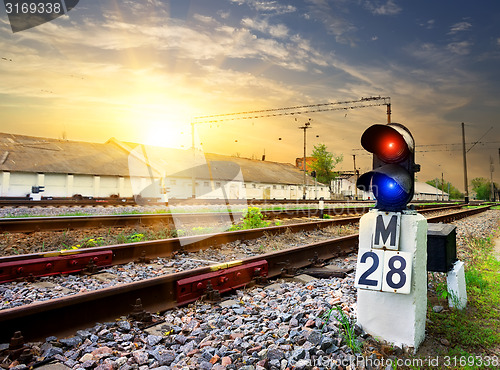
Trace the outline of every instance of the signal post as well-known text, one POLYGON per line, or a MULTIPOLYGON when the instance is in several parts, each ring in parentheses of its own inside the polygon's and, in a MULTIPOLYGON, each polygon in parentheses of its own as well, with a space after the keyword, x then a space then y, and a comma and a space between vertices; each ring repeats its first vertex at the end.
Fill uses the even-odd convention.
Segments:
POLYGON ((414 191, 414 173, 421 169, 414 162, 414 139, 407 128, 397 123, 384 125, 373 125, 366 130, 361 139, 362 146, 373 154, 373 170, 361 175, 357 182, 358 189, 372 191, 377 201, 375 208, 360 219, 359 246, 355 285, 358 289, 357 309, 358 313, 358 324, 366 332, 375 337, 397 345, 403 345, 417 349, 425 337, 425 325, 427 304, 427 221, 423 216, 412 210, 407 210, 407 203, 412 199, 414 191))

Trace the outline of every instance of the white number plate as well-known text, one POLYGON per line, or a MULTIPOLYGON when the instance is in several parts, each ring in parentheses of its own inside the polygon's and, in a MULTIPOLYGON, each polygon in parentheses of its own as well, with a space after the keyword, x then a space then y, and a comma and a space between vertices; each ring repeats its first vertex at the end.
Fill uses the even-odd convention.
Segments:
POLYGON ((405 294, 409 294, 411 289, 411 277, 413 256, 410 252, 388 251, 369 249, 361 249, 358 256, 356 276, 355 279, 355 287, 359 288, 397 293, 405 294))

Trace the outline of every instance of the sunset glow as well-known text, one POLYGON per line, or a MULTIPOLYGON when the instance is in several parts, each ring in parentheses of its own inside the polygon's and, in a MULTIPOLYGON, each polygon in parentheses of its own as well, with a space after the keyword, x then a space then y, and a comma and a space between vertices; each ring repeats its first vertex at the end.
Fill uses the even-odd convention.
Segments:
MULTIPOLYGON (((472 2, 430 2, 426 5, 396 1, 334 2, 313 1, 283 2, 246 0, 117 2, 104 0, 81 2, 66 15, 31 29, 13 34, 4 11, 0 15, 0 119, 2 132, 100 142, 113 137, 125 141, 186 148, 191 146, 191 123, 194 117, 212 115, 353 100, 371 96, 390 96, 392 103, 392 121, 406 124, 415 136, 417 161, 422 164, 421 179, 433 178, 441 173, 441 163, 451 163, 447 175, 458 187, 461 182, 461 169, 455 158, 461 142, 460 122, 466 122, 467 142, 472 143, 483 135, 498 117, 499 70, 497 65, 500 48, 498 31, 493 32, 500 9, 493 2, 487 7, 478 7, 472 2), (454 145, 437 149, 440 144, 454 145)), ((368 156, 360 154, 360 135, 370 124, 387 122, 385 106, 298 115, 259 117, 246 120, 230 120, 196 126, 195 145, 203 150, 260 159, 265 151, 267 160, 292 163, 303 153, 302 123, 311 119, 307 152, 318 142, 325 143, 329 151, 349 157, 357 153, 356 164, 366 171, 371 165, 368 156)), ((496 126, 488 135, 488 145, 477 145, 468 154, 470 177, 489 177, 488 156, 498 157, 499 133, 496 126)), ((338 170, 352 170, 352 164, 345 160, 338 170)))

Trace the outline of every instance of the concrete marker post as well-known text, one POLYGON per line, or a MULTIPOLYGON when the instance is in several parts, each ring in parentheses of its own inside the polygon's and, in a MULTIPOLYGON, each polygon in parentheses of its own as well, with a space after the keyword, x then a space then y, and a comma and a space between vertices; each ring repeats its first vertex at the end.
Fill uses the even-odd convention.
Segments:
MULTIPOLYGON (((403 211, 401 215, 398 251, 406 257, 398 256, 399 262, 392 261, 392 271, 382 267, 375 269, 375 254, 379 254, 379 259, 394 257, 398 252, 385 248, 373 249, 373 243, 377 217, 388 213, 377 210, 372 210, 360 218, 358 262, 355 281, 358 288, 357 308, 358 318, 358 325, 368 334, 399 346, 403 345, 417 349, 425 337, 425 328, 427 305, 427 221, 423 216, 413 211, 403 211), (411 263, 411 275, 402 288, 408 289, 409 294, 400 294, 383 290, 382 282, 387 283, 391 279, 398 281, 393 275, 400 275, 400 279, 409 275, 403 272, 403 265, 411 263), (377 280, 377 285, 369 286, 370 290, 360 288, 359 280, 373 284, 377 280), (365 258, 369 268, 359 266, 363 253, 373 258, 365 258), (365 274, 371 268, 370 274, 365 274), (379 286, 377 279, 381 279, 379 286), (365 279, 361 279, 364 273, 365 279)), ((390 240, 390 236, 386 233, 385 238, 390 240)))
POLYGON ((465 308, 467 304, 467 297, 465 277, 464 267, 464 263, 461 261, 456 261, 451 270, 447 274, 447 281, 448 301, 449 307, 457 308, 461 310, 465 308))

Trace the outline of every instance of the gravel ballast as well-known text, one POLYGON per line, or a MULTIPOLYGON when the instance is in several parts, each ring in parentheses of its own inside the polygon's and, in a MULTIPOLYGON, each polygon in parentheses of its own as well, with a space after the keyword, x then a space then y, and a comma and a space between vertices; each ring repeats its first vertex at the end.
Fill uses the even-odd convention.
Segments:
MULTIPOLYGON (((337 310, 329 311, 338 306, 353 324, 356 318, 356 291, 354 287, 354 271, 343 278, 319 279, 278 280, 270 286, 238 291, 223 302, 214 304, 200 303, 170 311, 154 317, 161 322, 153 327, 142 329, 135 323, 123 317, 112 323, 100 323, 89 329, 80 331, 70 338, 47 338, 44 342, 31 344, 37 354, 36 361, 51 358, 73 369, 139 369, 144 370, 152 368, 171 369, 238 369, 251 370, 274 369, 327 369, 356 364, 356 355, 346 343, 340 314, 337 310)), ((457 247, 459 258, 468 238, 487 236, 499 228, 500 210, 491 210, 453 223, 457 228, 457 247)), ((28 297, 31 283, 9 283, 0 285, 3 306, 6 293, 13 302, 18 295, 21 299, 28 297), (15 287, 26 290, 15 293, 15 287)), ((178 258, 179 265, 163 266, 172 269, 183 268, 181 264, 209 263, 222 254, 213 249, 210 253, 193 256, 182 256, 178 258)), ((112 275, 119 274, 121 280, 132 279, 143 274, 133 267, 122 266, 123 271, 107 271, 112 275)), ((334 261, 342 267, 355 267, 356 255, 334 261)), ((65 288, 65 284, 75 284, 80 278, 84 283, 88 277, 76 276, 65 281, 57 281, 58 287, 65 288)), ((359 344, 366 341, 366 348, 370 349, 371 344, 369 336, 358 337, 359 344)), ((245 248, 257 253, 254 247, 246 244, 245 248)), ((404 349, 396 349, 395 355, 402 354, 404 349)), ((226 257, 235 246, 228 246, 226 257)), ((93 289, 88 287, 78 285, 80 289, 93 289)), ((54 289, 50 288, 44 293, 49 294, 54 289)), ((160 271, 160 266, 150 270, 160 271)), ((162 264, 155 260, 154 266, 162 264)))

